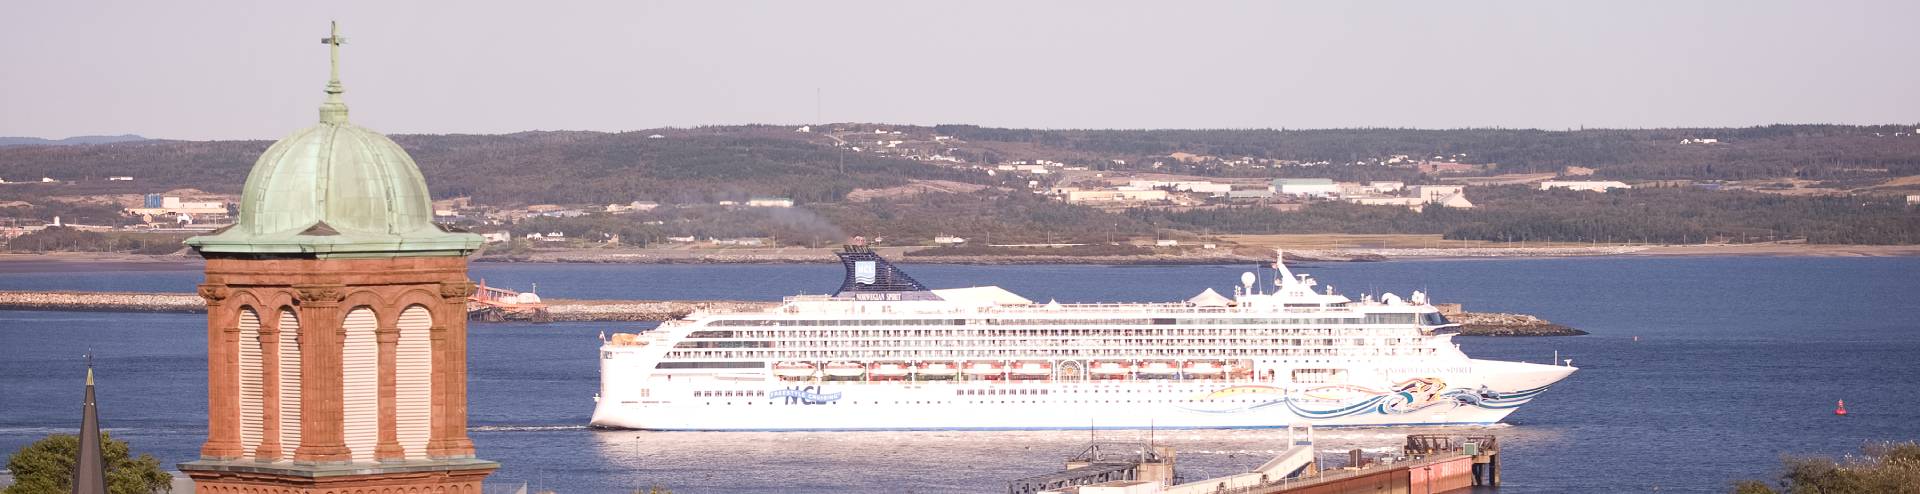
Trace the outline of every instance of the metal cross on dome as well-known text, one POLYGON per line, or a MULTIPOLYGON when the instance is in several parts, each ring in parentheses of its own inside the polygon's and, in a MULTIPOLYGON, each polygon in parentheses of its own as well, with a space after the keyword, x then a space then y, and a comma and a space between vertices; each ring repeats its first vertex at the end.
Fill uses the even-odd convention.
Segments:
POLYGON ((339 60, 339 46, 345 43, 347 39, 339 35, 338 25, 337 21, 330 21, 331 29, 330 36, 320 39, 320 42, 330 46, 331 69, 331 83, 338 84, 339 80, 338 62, 339 60))

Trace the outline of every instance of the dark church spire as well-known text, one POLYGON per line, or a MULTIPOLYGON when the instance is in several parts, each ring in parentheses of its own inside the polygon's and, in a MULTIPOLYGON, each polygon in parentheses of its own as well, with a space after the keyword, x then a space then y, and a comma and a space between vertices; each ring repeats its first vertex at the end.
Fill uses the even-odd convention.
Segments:
POLYGON ((89 355, 83 407, 83 415, 73 481, 72 480, 72 494, 107 494, 106 477, 96 403, 91 355, 89 355))

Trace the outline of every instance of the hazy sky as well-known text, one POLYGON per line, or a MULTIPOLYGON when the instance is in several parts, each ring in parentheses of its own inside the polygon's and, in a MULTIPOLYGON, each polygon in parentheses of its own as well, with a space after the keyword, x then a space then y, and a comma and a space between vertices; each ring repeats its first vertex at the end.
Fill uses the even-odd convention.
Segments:
POLYGON ((448 2, 161 2, 25 1, 0 3, 0 135, 55 137, 128 133, 182 139, 276 138, 315 121, 327 70, 326 21, 337 18, 346 37, 342 71, 354 122, 388 133, 499 133, 540 129, 624 130, 714 124, 844 121, 1061 128, 1577 127, 1741 126, 1772 123, 1912 123, 1920 118, 1920 1, 1240 2, 564 2, 523 0, 448 2))

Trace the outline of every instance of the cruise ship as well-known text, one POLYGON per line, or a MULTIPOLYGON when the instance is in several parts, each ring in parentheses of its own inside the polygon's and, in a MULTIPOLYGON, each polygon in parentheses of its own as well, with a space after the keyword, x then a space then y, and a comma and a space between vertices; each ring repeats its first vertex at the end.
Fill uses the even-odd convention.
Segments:
POLYGON ((713 431, 1231 428, 1494 424, 1574 372, 1571 362, 1540 364, 1468 358, 1452 341, 1458 330, 1419 292, 1348 298, 1287 267, 1278 252, 1271 269, 1244 273, 1229 297, 1209 288, 1188 300, 1160 303, 1036 303, 996 286, 930 289, 857 242, 838 253, 846 275, 835 295, 795 295, 766 310, 694 313, 641 333, 620 333, 601 337, 601 384, 590 424, 604 428, 713 431))

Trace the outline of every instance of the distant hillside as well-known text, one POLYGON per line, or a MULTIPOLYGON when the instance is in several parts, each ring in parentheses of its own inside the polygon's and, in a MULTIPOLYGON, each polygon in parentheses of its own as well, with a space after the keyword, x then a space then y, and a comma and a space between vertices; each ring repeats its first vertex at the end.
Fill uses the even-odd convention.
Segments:
POLYGON ((53 145, 57 146, 91 144, 101 144, 138 141, 146 140, 146 138, 136 135, 129 134, 113 136, 78 136, 55 140, 33 137, 20 137, 0 136, 0 147, 27 145, 53 145))
MULTIPOLYGON (((1482 129, 1182 130, 1029 130, 950 125, 928 127, 837 123, 813 127, 735 126, 622 132, 529 132, 501 135, 393 135, 416 160, 437 198, 470 197, 476 204, 506 208, 535 204, 601 205, 646 199, 674 206, 636 214, 526 219, 510 225, 467 225, 509 229, 515 234, 563 232, 568 239, 619 238, 630 244, 672 243, 672 238, 772 237, 787 245, 817 245, 854 235, 890 238, 893 245, 929 244, 934 236, 960 236, 988 243, 1103 243, 1160 238, 1195 239, 1223 234, 1419 234, 1501 242, 1728 242, 1795 241, 1846 244, 1920 244, 1920 208, 1906 204, 1904 195, 1920 193, 1920 137, 1912 126, 1785 125, 1739 129, 1545 130, 1482 129), (1121 180, 1133 173, 1186 177, 1319 177, 1344 181, 1391 180, 1429 184, 1460 176, 1528 173, 1549 177, 1566 170, 1635 183, 1633 189, 1594 193, 1539 189, 1532 185, 1473 186, 1466 194, 1479 207, 1462 210, 1320 202, 1306 205, 1247 203, 1102 209, 1036 194, 1064 180, 1121 180), (736 208, 719 204, 760 196, 791 197, 792 209, 736 208), (1016 163, 1049 168, 1042 173, 1014 172, 1016 163)), ((0 146, 0 178, 34 183, 0 185, 0 217, 49 222, 54 216, 101 225, 124 220, 112 205, 47 198, 149 193, 186 188, 237 194, 253 163, 272 142, 142 140, 85 146, 0 146)))
POLYGON ((1048 130, 987 128, 968 125, 939 125, 930 129, 977 147, 976 154, 1017 159, 1030 152, 1049 152, 1053 159, 1077 160, 1110 168, 1135 169, 1158 160, 1172 167, 1169 171, 1199 174, 1246 174, 1245 169, 1228 169, 1204 160, 1184 161, 1165 158, 1175 153, 1230 159, 1249 157, 1327 164, 1279 168, 1269 174, 1361 180, 1415 178, 1384 176, 1380 166, 1347 167, 1342 164, 1403 154, 1413 160, 1444 157, 1466 163, 1494 163, 1499 173, 1557 172, 1571 165, 1594 169, 1598 177, 1635 180, 1689 179, 1722 180, 1793 178, 1820 180, 1865 179, 1920 175, 1920 125, 1777 125, 1743 128, 1593 129, 1559 131, 1532 129, 1340 129, 1048 130), (1693 139, 1713 139, 1713 143, 1682 143, 1693 139), (1124 165, 1111 164, 1114 157, 1128 162, 1124 165))
MULTIPOLYGON (((469 196, 484 204, 623 203, 635 200, 700 203, 764 196, 789 197, 801 203, 836 201, 855 189, 899 186, 914 178, 978 182, 988 177, 908 160, 836 151, 825 137, 778 128, 754 126, 614 133, 584 132, 530 132, 502 135, 397 135, 392 137, 409 151, 439 198, 469 196)), ((69 147, 35 146, 0 148, 0 177, 52 177, 63 181, 122 174, 137 177, 134 182, 81 181, 61 188, 62 195, 153 192, 177 188, 194 188, 217 193, 237 193, 256 158, 272 143, 265 141, 182 141, 150 140, 94 146, 69 147)), ((34 187, 0 188, 0 199, 27 199, 50 192, 34 187)))

